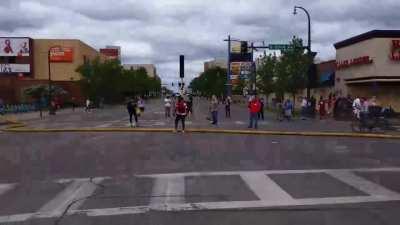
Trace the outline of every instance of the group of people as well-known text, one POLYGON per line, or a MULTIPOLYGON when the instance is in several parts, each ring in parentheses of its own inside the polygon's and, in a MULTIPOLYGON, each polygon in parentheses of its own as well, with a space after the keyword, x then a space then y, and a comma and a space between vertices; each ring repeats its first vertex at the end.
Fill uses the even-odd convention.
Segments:
POLYGON ((368 99, 363 97, 364 98, 357 97, 354 99, 352 104, 353 112, 354 116, 359 119, 363 113, 366 114, 369 112, 369 108, 372 106, 378 106, 378 104, 377 100, 375 96, 371 97, 373 98, 368 99))
POLYGON ((327 99, 321 95, 318 101, 312 96, 308 99, 307 97, 303 97, 301 101, 301 119, 304 120, 308 117, 314 117, 316 112, 318 112, 319 118, 320 119, 324 119, 332 115, 336 100, 336 98, 335 94, 329 94, 327 99))

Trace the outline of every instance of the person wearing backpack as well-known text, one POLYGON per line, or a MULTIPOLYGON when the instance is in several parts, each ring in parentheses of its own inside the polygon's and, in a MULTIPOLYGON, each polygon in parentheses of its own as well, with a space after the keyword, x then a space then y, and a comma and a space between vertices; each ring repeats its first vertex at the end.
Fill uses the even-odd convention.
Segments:
POLYGON ((175 127, 174 132, 177 132, 178 128, 178 124, 180 120, 182 124, 182 133, 186 132, 185 131, 185 120, 187 113, 187 105, 184 100, 182 96, 180 96, 179 95, 178 100, 175 106, 175 116, 176 114, 175 123, 175 127))
POLYGON ((137 109, 137 105, 136 101, 132 100, 129 100, 127 104, 127 109, 129 116, 130 125, 131 127, 135 126, 136 127, 138 123, 137 109), (132 116, 134 116, 135 122, 135 123, 133 126, 132 116))

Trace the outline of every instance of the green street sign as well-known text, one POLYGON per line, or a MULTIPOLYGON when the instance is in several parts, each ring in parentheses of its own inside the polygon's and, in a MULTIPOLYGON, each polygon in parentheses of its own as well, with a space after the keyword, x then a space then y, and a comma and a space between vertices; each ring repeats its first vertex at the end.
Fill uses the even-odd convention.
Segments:
POLYGON ((292 49, 292 45, 288 44, 269 44, 268 47, 270 50, 285 50, 292 49))

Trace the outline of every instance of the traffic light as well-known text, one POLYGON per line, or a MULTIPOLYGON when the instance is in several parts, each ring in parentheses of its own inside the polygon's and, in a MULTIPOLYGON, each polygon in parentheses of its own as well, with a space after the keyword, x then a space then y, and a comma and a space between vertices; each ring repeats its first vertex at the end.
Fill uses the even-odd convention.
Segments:
POLYGON ((248 52, 248 45, 247 41, 242 41, 240 42, 241 44, 241 54, 247 54, 248 52))
POLYGON ((184 55, 180 55, 180 78, 184 78, 184 55))

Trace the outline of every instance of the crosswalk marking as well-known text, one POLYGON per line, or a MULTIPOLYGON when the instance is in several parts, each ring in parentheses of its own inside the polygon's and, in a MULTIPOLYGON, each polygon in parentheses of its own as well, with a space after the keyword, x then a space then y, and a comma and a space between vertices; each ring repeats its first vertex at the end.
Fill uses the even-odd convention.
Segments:
POLYGON ((152 197, 150 201, 151 205, 161 204, 182 203, 184 202, 185 186, 184 176, 177 176, 169 177, 168 176, 164 177, 156 178, 155 183, 153 188, 152 197))
POLYGON ((5 193, 14 188, 16 184, 0 184, 0 195, 4 194, 5 193))
POLYGON ((387 189, 379 185, 361 177, 349 171, 330 171, 326 173, 328 174, 339 180, 364 192, 372 196, 387 196, 400 197, 400 194, 397 193, 393 191, 387 189))
MULTIPOLYGON (((39 209, 38 212, 46 215, 50 217, 55 217, 53 216, 61 215, 66 208, 67 208, 69 204, 76 200, 81 199, 90 195, 96 190, 97 186, 96 184, 91 182, 88 180, 78 180, 73 182, 69 185, 60 193, 53 199, 51 200, 39 209)), ((77 209, 84 202, 83 200, 75 203, 69 209, 77 209)))
POLYGON ((241 177, 249 187, 257 196, 260 200, 273 201, 280 201, 288 203, 286 204, 291 204, 294 199, 273 181, 273 180, 263 173, 254 172, 256 173, 251 173, 241 174, 241 177))

